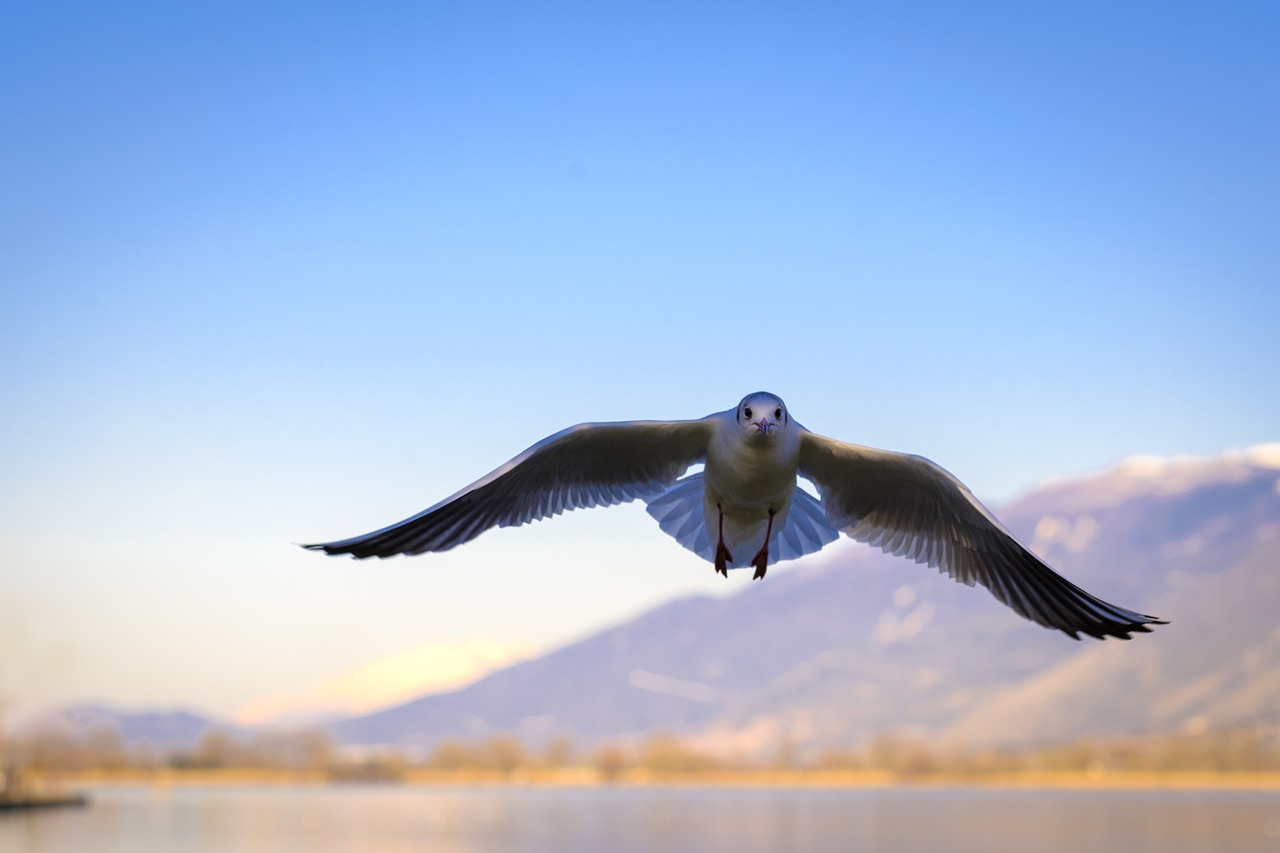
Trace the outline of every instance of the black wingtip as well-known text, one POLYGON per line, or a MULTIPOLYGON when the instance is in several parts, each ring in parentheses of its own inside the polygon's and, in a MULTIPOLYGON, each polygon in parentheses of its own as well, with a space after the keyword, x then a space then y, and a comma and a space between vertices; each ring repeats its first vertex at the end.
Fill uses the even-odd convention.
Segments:
POLYGON ((317 543, 311 544, 295 543, 301 548, 311 551, 321 552, 329 556, 336 556, 350 554, 357 559, 359 555, 352 554, 349 550, 336 547, 331 543, 317 543))
POLYGON ((1096 633, 1086 632, 1097 639, 1104 640, 1112 637, 1127 641, 1133 639, 1133 634, 1142 633, 1152 633, 1152 626, 1169 624, 1169 620, 1162 620, 1154 617, 1143 615, 1140 621, 1136 621, 1130 624, 1119 625, 1110 630, 1105 629, 1096 633))
POLYGON ((331 554, 334 552, 329 551, 327 543, 316 543, 312 544, 300 543, 292 543, 303 549, 311 551, 319 551, 331 554))
POLYGON ((395 551, 388 553, 382 553, 370 548, 362 548, 359 544, 354 545, 341 541, 339 542, 306 544, 296 543, 299 547, 311 551, 318 551, 330 556, 347 556, 355 560, 364 560, 372 558, 385 559, 399 555, 403 552, 395 551))
POLYGON ((1132 630, 1145 633, 1151 633, 1152 629, 1147 626, 1164 625, 1170 624, 1169 620, 1164 620, 1151 616, 1143 615, 1140 623, 1136 625, 1132 630))

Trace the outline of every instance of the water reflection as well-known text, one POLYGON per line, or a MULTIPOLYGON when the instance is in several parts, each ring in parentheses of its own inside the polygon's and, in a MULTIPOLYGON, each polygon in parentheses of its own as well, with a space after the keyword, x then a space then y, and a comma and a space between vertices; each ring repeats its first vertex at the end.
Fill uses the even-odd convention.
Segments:
POLYGON ((988 851, 998 849, 1104 853, 1108 851, 1259 851, 1280 849, 1280 792, 902 790, 616 789, 450 789, 378 787, 318 787, 314 788, 255 788, 102 789, 88 810, 0 816, 0 850, 33 853, 88 849, 100 851, 179 850, 206 853, 247 850, 484 853, 491 851, 732 851, 740 853, 786 850, 988 851))

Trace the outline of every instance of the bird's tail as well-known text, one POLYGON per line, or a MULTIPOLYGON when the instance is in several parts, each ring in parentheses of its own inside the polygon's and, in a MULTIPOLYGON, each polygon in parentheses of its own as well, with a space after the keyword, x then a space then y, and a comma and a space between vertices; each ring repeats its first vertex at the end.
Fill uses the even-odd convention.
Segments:
MULTIPOLYGON (((647 512, 659 523, 660 528, 683 546, 709 561, 714 561, 715 543, 708 526, 705 506, 703 472, 682 478, 662 493, 647 501, 647 512)), ((796 558, 816 551, 838 538, 840 532, 830 525, 820 501, 798 488, 794 493, 788 515, 783 524, 774 526, 769 563, 796 558)), ((746 567, 761 543, 730 543, 735 558, 730 568, 746 567)), ((764 527, 762 523, 758 535, 763 539, 764 527)))

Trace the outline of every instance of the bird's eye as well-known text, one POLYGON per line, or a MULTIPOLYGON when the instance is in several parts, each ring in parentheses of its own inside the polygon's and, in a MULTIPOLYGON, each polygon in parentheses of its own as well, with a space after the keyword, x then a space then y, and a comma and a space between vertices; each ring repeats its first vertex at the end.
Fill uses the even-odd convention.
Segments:
POLYGON ((782 409, 778 407, 775 411, 775 419, 781 419, 782 417, 782 409))
POLYGON ((749 420, 752 416, 752 411, 750 407, 746 407, 744 410, 744 416, 749 420))

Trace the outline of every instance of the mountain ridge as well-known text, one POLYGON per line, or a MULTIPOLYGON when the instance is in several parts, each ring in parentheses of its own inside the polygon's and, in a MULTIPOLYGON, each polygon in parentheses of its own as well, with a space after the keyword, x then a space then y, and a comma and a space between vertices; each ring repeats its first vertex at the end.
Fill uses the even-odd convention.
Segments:
MULTIPOLYGON (((443 740, 511 733, 534 745, 564 734, 583 744, 635 741, 660 730, 721 750, 765 752, 784 741, 809 750, 860 745, 888 730, 951 743, 1008 746, 1041 744, 1087 736, 1189 730, 1268 718, 1280 704, 1280 629, 1272 629, 1280 597, 1280 458, 1280 442, 1201 457, 1133 457, 1099 471, 1047 480, 995 513, 1012 532, 1072 582, 1109 601, 1172 621, 1130 641, 1078 642, 1025 621, 980 588, 968 588, 935 571, 845 540, 727 597, 693 596, 671 600, 622 623, 490 674, 468 685, 333 722, 328 729, 342 744, 429 748, 443 740)), ((141 714, 121 714, 130 741, 146 735, 141 714)), ((97 721, 116 712, 98 707, 97 721)))

